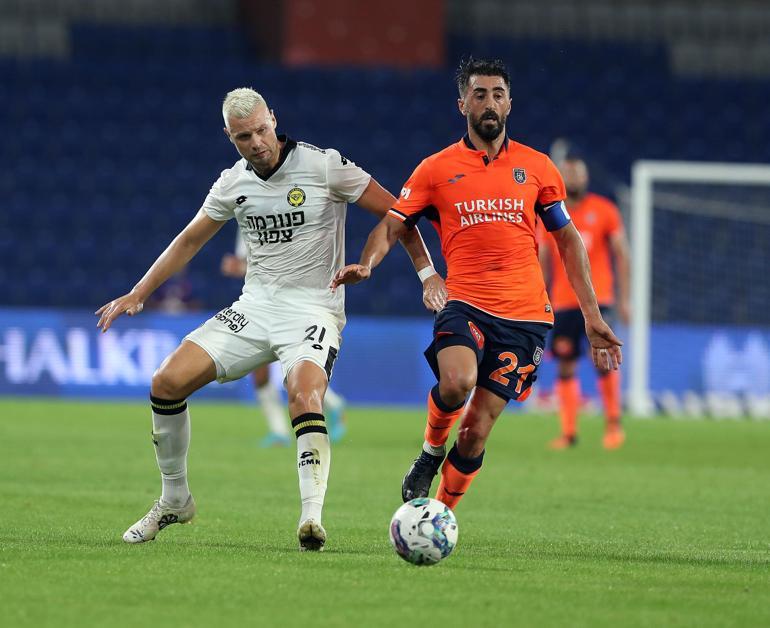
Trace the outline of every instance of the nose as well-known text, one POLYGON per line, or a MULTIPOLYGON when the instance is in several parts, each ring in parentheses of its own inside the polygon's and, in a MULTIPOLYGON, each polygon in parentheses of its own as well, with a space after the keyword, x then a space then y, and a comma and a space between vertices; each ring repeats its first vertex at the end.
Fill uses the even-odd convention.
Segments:
POLYGON ((253 134, 251 138, 251 147, 256 151, 257 151, 261 150, 263 146, 262 142, 257 134, 253 134))

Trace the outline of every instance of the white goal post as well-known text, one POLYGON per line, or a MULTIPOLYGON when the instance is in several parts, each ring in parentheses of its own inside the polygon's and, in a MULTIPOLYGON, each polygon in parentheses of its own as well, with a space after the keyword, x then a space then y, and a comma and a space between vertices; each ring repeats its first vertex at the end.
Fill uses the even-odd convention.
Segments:
POLYGON ((689 183, 770 186, 770 165, 708 162, 661 161, 640 160, 632 165, 631 212, 630 236, 632 253, 631 286, 631 304, 629 409, 634 416, 647 416, 652 413, 654 407, 649 387, 651 311, 652 289, 654 187, 656 183, 689 183))

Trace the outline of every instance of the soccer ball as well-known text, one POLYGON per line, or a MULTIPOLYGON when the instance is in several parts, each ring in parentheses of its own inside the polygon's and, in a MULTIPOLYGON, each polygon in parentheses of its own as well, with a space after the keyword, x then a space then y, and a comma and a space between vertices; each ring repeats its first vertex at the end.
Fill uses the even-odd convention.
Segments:
POLYGON ((458 525, 453 513, 443 502, 429 498, 416 498, 405 503, 396 511, 391 520, 389 537, 396 553, 405 560, 416 565, 432 565, 447 557, 455 547, 458 537, 458 525))

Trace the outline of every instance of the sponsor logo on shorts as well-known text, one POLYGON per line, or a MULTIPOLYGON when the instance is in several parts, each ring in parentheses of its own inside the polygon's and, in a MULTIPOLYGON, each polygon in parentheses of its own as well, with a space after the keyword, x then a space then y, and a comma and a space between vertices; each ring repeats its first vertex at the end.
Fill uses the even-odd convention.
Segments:
POLYGON ((534 353, 533 358, 533 363, 538 366, 541 362, 543 354, 543 348, 539 347, 537 347, 534 353))
POLYGON ((236 334, 243 330, 248 323, 248 321, 242 313, 238 312, 232 308, 225 308, 215 315, 213 319, 220 321, 227 326, 230 330, 236 334))
POLYGON ((468 321, 468 325, 470 330, 479 349, 483 349, 484 345, 485 339, 483 334, 473 322, 468 321))

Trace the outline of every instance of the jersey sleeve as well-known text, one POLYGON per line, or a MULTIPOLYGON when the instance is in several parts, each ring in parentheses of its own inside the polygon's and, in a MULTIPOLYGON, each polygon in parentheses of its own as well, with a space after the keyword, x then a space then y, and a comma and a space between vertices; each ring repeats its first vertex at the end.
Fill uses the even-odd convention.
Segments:
POLYGON ((212 186, 202 205, 201 209, 213 220, 223 222, 228 220, 234 217, 234 207, 232 201, 228 201, 225 193, 228 183, 232 176, 231 170, 223 170, 218 180, 212 186))
POLYGON ((326 149, 326 171, 327 185, 333 200, 337 201, 354 202, 358 200, 366 189, 371 179, 371 175, 358 166, 352 161, 341 155, 336 149, 326 149))
POLYGON ((404 185, 394 207, 390 210, 388 215, 392 216, 411 227, 415 224, 424 210, 432 205, 432 187, 429 166, 424 159, 417 167, 404 185))
POLYGON ((550 158, 546 157, 545 165, 540 180, 540 187, 536 207, 536 211, 547 231, 555 231, 567 225, 571 220, 564 201, 566 194, 565 186, 560 173, 550 158))

